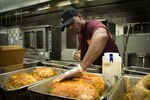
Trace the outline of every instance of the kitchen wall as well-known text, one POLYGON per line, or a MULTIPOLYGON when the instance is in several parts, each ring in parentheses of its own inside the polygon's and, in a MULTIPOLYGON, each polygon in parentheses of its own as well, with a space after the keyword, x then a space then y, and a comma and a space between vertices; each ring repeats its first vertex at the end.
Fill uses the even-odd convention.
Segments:
POLYGON ((15 26, 13 27, 9 27, 8 30, 8 44, 11 45, 18 45, 23 46, 23 37, 22 32, 19 26, 15 26))

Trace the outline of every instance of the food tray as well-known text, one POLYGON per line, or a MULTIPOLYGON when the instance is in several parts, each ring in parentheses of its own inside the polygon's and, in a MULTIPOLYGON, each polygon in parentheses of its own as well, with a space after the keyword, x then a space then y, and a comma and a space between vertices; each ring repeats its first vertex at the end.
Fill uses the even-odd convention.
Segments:
MULTIPOLYGON (((50 61, 42 62, 42 64, 46 66, 51 66, 49 67, 54 66, 57 68, 60 68, 69 70, 74 68, 78 66, 76 65, 80 62, 71 62, 59 61, 55 61, 54 60, 50 61)), ((88 72, 95 73, 100 73, 101 71, 99 70, 103 67, 102 66, 94 65, 90 65, 87 69, 86 71, 88 72)))
MULTIPOLYGON (((35 84, 39 83, 45 80, 46 80, 46 79, 39 81, 36 82, 28 85, 23 86, 18 88, 10 89, 6 89, 5 86, 6 82, 7 82, 9 77, 14 74, 25 72, 29 73, 34 72, 32 71, 36 68, 42 68, 40 67, 30 67, 32 68, 28 68, 15 71, 5 73, 1 74, 0 75, 0 87, 3 91, 3 93, 5 100, 28 100, 26 99, 31 100, 29 92, 27 89, 27 87, 28 87, 35 84)), ((67 70, 56 68, 54 68, 58 73, 56 76, 58 75, 59 75, 65 72, 67 70)), ((47 78, 48 79, 54 77, 56 77, 54 76, 47 78)))
POLYGON ((141 77, 142 76, 137 75, 139 76, 133 75, 123 75, 125 76, 121 77, 112 89, 109 96, 108 96, 107 100, 123 100, 123 97, 126 92, 126 90, 127 88, 126 89, 127 81, 128 79, 130 83, 129 85, 132 87, 136 84, 141 77))
MULTIPOLYGON (((38 83, 39 81, 36 82, 28 85, 23 86, 18 88, 12 89, 6 89, 5 86, 4 86, 8 79, 11 75, 24 72, 28 73, 32 73, 34 69, 38 68, 42 68, 40 67, 30 67, 32 68, 28 68, 19 70, 6 73, 2 74, 0 74, 0 83, 1 81, 0 86, 1 88, 8 91, 12 91, 27 87, 34 84, 38 83)), ((67 70, 56 68, 52 68, 55 69, 57 71, 57 75, 59 75, 65 72, 67 70)), ((52 75, 52 77, 53 77, 53 76, 52 75)), ((50 78, 51 78, 51 77, 50 76, 50 78)), ((41 79, 41 81, 42 81, 42 80, 41 79)))
MULTIPOLYGON (((56 77, 52 77, 54 78, 48 79, 32 86, 27 89, 30 91, 32 98, 32 100, 76 100, 74 98, 70 98, 66 97, 58 96, 51 94, 49 94, 50 86, 50 85, 52 82, 52 80, 56 77)), ((108 97, 106 96, 109 95, 109 91, 110 93, 109 89, 106 88, 103 96, 101 96, 100 100, 104 100, 108 97)), ((96 74, 99 75, 103 77, 101 74, 96 74)), ((94 72, 93 74, 95 74, 94 72)))
POLYGON ((150 68, 139 67, 135 66, 129 66, 131 67, 126 67, 123 69, 125 72, 125 74, 129 74, 140 75, 145 75, 150 74, 150 68))

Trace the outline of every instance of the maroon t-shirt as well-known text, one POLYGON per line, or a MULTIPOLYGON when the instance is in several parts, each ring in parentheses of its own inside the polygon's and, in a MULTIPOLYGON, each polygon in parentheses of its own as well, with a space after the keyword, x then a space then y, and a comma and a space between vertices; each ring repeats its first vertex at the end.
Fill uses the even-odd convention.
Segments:
MULTIPOLYGON (((90 44, 90 42, 91 38, 95 31, 97 29, 101 27, 106 29, 107 31, 108 37, 109 37, 107 41, 106 45, 104 49, 100 55, 93 63, 95 65, 100 65, 101 67, 102 63, 102 56, 103 56, 105 52, 115 52, 119 53, 119 51, 115 43, 115 42, 111 36, 108 30, 104 24, 101 24, 103 23, 99 20, 88 20, 87 22, 86 20, 85 26, 79 34, 78 38, 79 38, 80 49, 82 53, 81 56, 81 58, 82 60, 86 52, 87 51, 90 44)), ((99 44, 98 42, 97 45, 99 44)))

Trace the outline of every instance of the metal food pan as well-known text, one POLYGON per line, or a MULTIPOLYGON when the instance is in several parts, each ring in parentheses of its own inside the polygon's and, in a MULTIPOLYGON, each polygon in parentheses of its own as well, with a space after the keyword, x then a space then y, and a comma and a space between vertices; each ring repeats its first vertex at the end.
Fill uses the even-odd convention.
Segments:
MULTIPOLYGON (((4 100, 31 100, 31 97, 29 91, 27 89, 29 86, 39 83, 45 80, 49 79, 49 78, 39 81, 36 82, 28 85, 23 86, 18 88, 12 89, 7 89, 6 90, 5 85, 9 77, 14 74, 25 72, 29 73, 34 72, 32 71, 36 68, 42 68, 40 67, 31 67, 33 68, 28 68, 15 71, 6 73, 0 74, 0 88, 2 92, 2 97, 3 95, 4 100)), ((61 74, 65 72, 67 70, 62 69, 54 68, 58 73, 57 75, 50 77, 51 78, 56 77, 56 76, 61 74)))
POLYGON ((126 67, 123 69, 125 72, 125 74, 129 74, 140 75, 145 75, 150 74, 150 68, 139 67, 135 66, 129 66, 131 67, 126 67))
MULTIPOLYGON (((54 78, 48 79, 46 80, 34 85, 29 87, 28 90, 29 90, 31 94, 32 100, 77 100, 75 98, 71 98, 60 96, 55 95, 51 94, 49 94, 50 90, 50 84, 51 86, 53 79, 56 77, 52 77, 54 78)), ((100 100, 104 100, 108 97, 106 96, 109 95, 109 91, 110 93, 109 89, 106 88, 103 96, 100 97, 100 100)), ((96 74, 102 76, 103 77, 101 74, 96 74)), ((95 74, 94 72, 93 74, 95 74)))
MULTIPOLYGON (((88 67, 86 71, 92 73, 100 73, 100 68, 101 70, 102 66, 95 65, 92 65, 88 66, 88 67)), ((77 65, 73 64, 69 64, 71 65, 63 66, 67 69, 71 69, 77 67, 77 65)))
POLYGON ((18 89, 20 90, 10 91, 6 91, 2 89, 3 93, 2 96, 3 94, 3 99, 1 100, 32 100, 29 92, 27 89, 27 86, 26 88, 18 89))
POLYGON ((132 87, 136 84, 141 77, 142 76, 137 75, 139 76, 133 75, 135 76, 131 75, 133 76, 129 75, 124 75, 126 76, 121 77, 112 89, 109 96, 108 96, 107 100, 123 100, 123 96, 125 95, 127 87, 127 80, 129 80, 130 84, 128 84, 132 87))
POLYGON ((34 85, 29 87, 28 90, 30 91, 31 95, 31 99, 34 100, 67 100, 65 99, 70 100, 76 100, 72 98, 63 97, 50 94, 49 95, 50 89, 50 85, 52 81, 54 78, 54 77, 50 79, 48 79, 46 80, 34 85))
MULTIPOLYGON (((92 73, 99 73, 99 68, 96 69, 92 68, 87 68, 86 71, 92 73)), ((64 68, 69 70, 74 68, 76 67, 64 66, 66 67, 64 68)))
MULTIPOLYGON (((34 69, 38 68, 42 68, 45 66, 41 67, 33 67, 19 70, 6 73, 2 74, 0 74, 0 83, 1 81, 0 86, 1 88, 7 91, 12 91, 17 90, 30 86, 39 82, 38 80, 37 82, 27 85, 17 88, 11 89, 6 89, 5 86, 6 82, 8 81, 9 77, 15 74, 20 73, 26 72, 27 73, 32 73, 34 69)), ((55 69, 57 71, 57 75, 63 74, 66 70, 57 68, 52 68, 55 69)))
MULTIPOLYGON (((59 61, 55 61, 54 60, 50 61, 42 62, 43 65, 50 66, 52 67, 53 66, 57 68, 68 69, 69 70, 74 68, 77 67, 77 66, 79 62, 71 62, 59 61)), ((87 72, 95 73, 97 73, 102 72, 100 70, 102 66, 94 65, 90 65, 89 67, 88 65, 87 72)))
POLYGON ((2 89, 0 87, 0 100, 4 100, 4 94, 2 89))
POLYGON ((46 61, 42 62, 43 65, 53 67, 65 69, 71 69, 77 66, 78 63, 77 62, 73 62, 59 61, 52 60, 50 61, 46 61))
POLYGON ((41 63, 45 66, 48 66, 58 68, 67 69, 63 66, 65 65, 61 65, 56 63, 47 62, 43 62, 41 63))

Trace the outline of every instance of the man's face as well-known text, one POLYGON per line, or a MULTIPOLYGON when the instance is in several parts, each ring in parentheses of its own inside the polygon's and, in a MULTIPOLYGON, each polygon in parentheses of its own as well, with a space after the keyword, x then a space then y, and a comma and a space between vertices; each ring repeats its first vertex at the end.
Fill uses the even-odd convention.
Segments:
POLYGON ((66 27, 70 29, 72 31, 77 34, 81 31, 82 27, 82 22, 80 17, 79 16, 75 16, 74 18, 73 16, 73 21, 67 26, 66 27))

